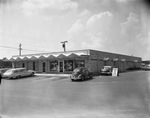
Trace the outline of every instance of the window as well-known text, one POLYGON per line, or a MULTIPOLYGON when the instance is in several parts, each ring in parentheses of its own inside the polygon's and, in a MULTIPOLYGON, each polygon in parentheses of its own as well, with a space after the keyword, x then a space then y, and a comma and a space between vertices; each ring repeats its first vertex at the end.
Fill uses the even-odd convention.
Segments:
POLYGON ((75 68, 80 67, 85 67, 85 60, 74 60, 74 62, 75 68))
POLYGON ((58 61, 54 60, 56 61, 50 61, 50 71, 57 71, 58 65, 58 61))
POLYGON ((65 60, 64 63, 64 67, 65 71, 73 71, 73 60, 65 60))
POLYGON ((21 69, 17 71, 24 72, 25 72, 25 69, 21 69))
POLYGON ((22 67, 24 68, 25 67, 25 63, 22 63, 22 67))

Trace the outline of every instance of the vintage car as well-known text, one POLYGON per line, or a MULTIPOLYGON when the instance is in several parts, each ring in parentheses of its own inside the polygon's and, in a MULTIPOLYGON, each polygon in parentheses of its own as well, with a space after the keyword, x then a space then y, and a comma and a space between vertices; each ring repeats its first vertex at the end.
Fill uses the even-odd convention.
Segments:
POLYGON ((77 80, 84 80, 90 78, 94 77, 93 76, 93 72, 92 74, 87 68, 83 67, 79 67, 79 68, 74 69, 71 75, 70 74, 70 78, 72 81, 77 80))
POLYGON ((35 71, 31 70, 27 70, 24 68, 12 68, 14 69, 9 69, 4 73, 3 73, 2 77, 5 78, 9 78, 10 79, 15 78, 19 78, 23 77, 32 76, 35 74, 35 71))
POLYGON ((10 68, 1 68, 0 70, 0 74, 3 75, 3 73, 4 73, 10 68))
POLYGON ((100 74, 103 75, 112 75, 112 66, 105 66, 101 69, 100 74))
POLYGON ((149 70, 150 70, 150 64, 144 64, 146 65, 141 65, 140 69, 142 70, 146 70, 144 71, 149 70))

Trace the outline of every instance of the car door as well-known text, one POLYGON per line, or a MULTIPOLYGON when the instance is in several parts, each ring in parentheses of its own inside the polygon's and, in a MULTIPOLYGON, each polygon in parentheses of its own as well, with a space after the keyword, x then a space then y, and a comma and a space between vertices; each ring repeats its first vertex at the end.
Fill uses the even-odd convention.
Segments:
POLYGON ((14 70, 12 76, 14 78, 18 77, 20 74, 19 70, 14 70))
POLYGON ((85 68, 84 71, 85 69, 85 77, 88 78, 89 77, 89 73, 88 69, 85 68))
POLYGON ((25 69, 21 69, 20 72, 21 77, 23 77, 27 76, 26 70, 25 69))
POLYGON ((23 75, 25 76, 29 76, 30 75, 30 71, 29 73, 25 68, 23 71, 23 75))
POLYGON ((85 79, 86 77, 86 72, 84 68, 82 70, 82 75, 85 79))

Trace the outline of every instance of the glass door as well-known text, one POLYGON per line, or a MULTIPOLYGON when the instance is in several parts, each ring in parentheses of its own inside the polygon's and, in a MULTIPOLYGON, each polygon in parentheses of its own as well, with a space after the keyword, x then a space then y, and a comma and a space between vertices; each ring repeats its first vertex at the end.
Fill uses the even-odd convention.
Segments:
POLYGON ((63 72, 63 62, 59 62, 59 68, 60 72, 63 72))
POLYGON ((44 62, 42 63, 43 71, 44 72, 46 72, 46 63, 44 62))

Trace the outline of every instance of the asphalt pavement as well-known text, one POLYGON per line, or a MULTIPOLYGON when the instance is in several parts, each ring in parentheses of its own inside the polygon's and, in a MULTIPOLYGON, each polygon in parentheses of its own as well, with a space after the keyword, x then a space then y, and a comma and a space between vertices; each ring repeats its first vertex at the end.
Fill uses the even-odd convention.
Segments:
POLYGON ((95 76, 91 79, 83 81, 77 81, 73 82, 66 76, 43 76, 37 75, 33 77, 29 77, 25 78, 9 80, 3 79, 0 88, 0 114, 2 118, 149 118, 150 114, 150 71, 137 71, 133 72, 122 73, 119 77, 105 76, 95 76))

